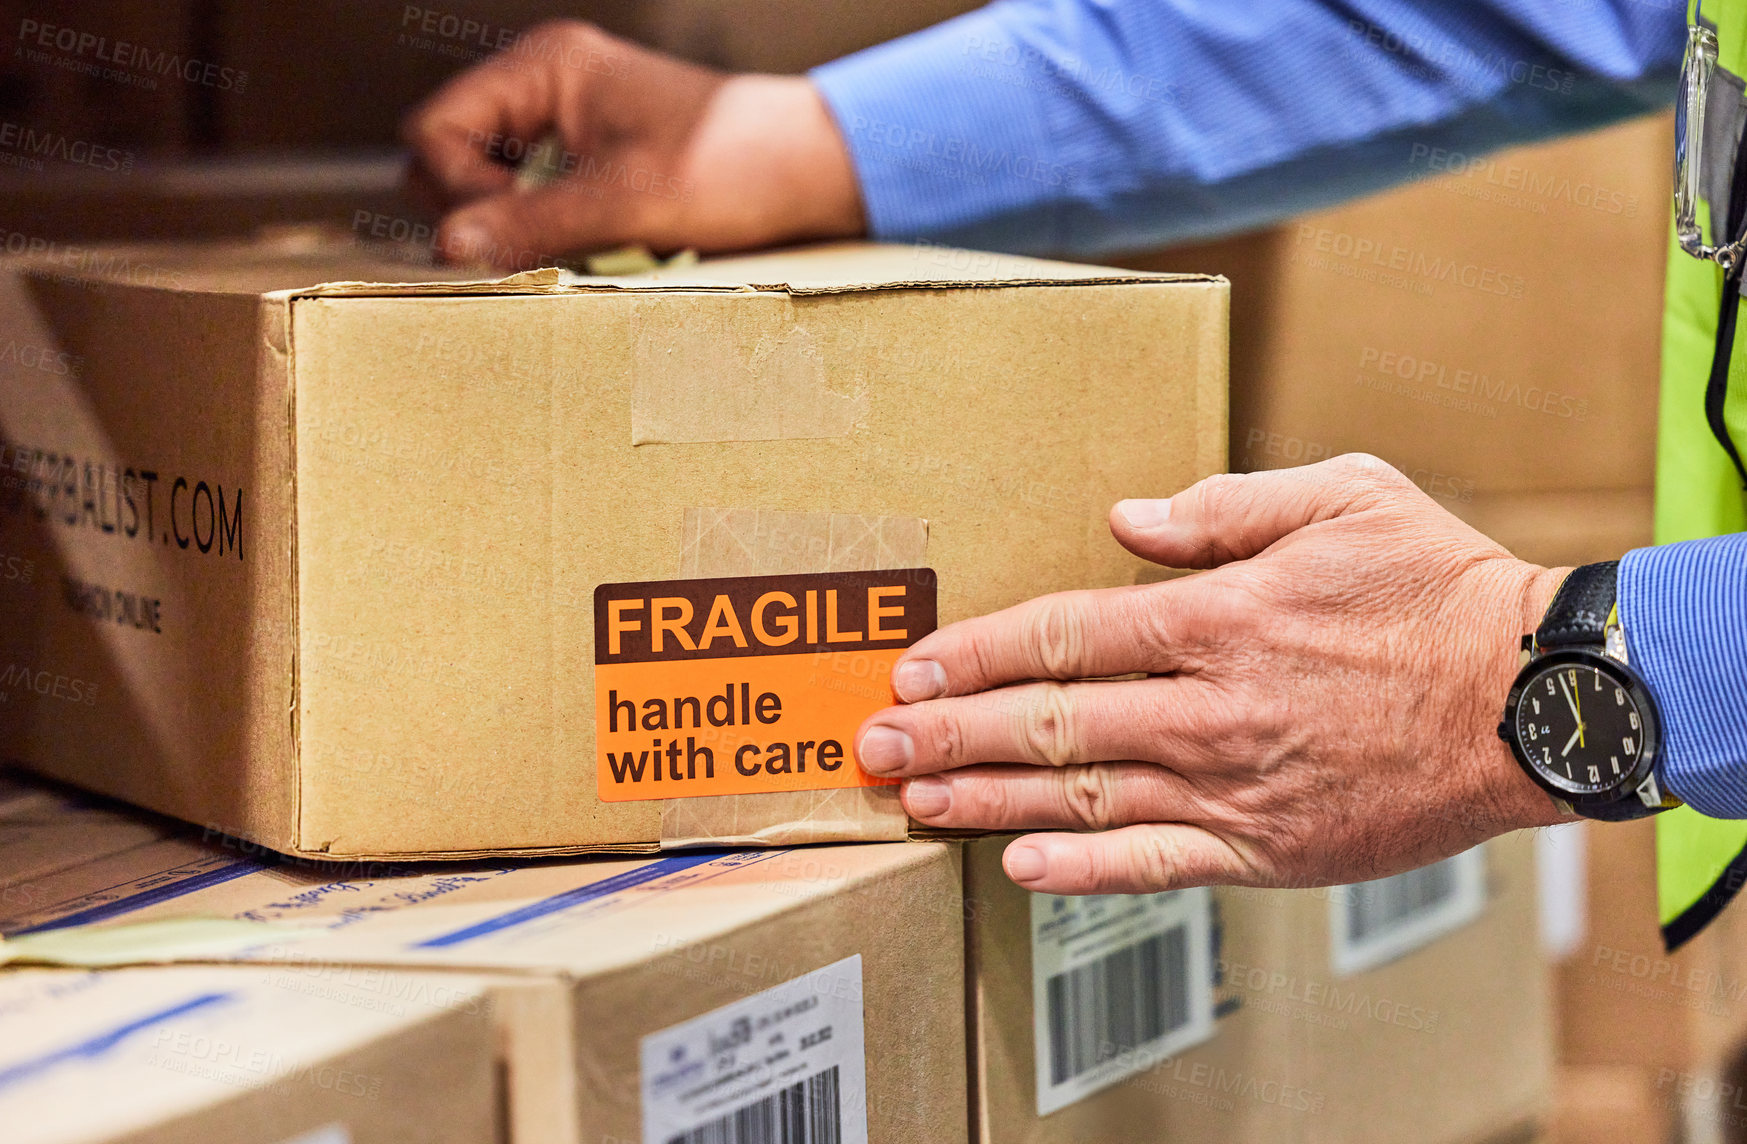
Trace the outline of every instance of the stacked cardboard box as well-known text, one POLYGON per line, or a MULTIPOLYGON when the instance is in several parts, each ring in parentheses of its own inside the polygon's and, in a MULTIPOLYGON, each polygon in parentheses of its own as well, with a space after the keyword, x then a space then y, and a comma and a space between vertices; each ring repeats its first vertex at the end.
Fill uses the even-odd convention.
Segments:
MULTIPOLYGON (((834 847, 544 865, 345 866, 276 858, 235 839, 160 838, 30 878, 8 870, 9 820, 0 816, 0 875, 27 893, 0 921, 15 954, 103 962, 223 960, 250 964, 255 984, 297 994, 359 993, 381 1008, 441 993, 428 974, 480 981, 498 1037, 506 1124, 512 1141, 662 1138, 755 1103, 836 1066, 846 1118, 866 1104, 868 1139, 960 1140, 967 1131, 964 1056, 969 1052, 969 1125, 974 1141, 1422 1141, 1453 1144, 1523 1138, 1546 1116, 1549 1059, 1544 976, 1537 972, 1529 839, 1509 838, 1426 871, 1362 887, 1322 891, 1193 891, 1150 898, 1059 899, 1019 892, 999 872, 1000 838, 968 843, 961 890, 958 848, 945 844, 834 847), (792 1062, 778 1084, 738 1091, 661 1128, 660 1060, 759 1008, 795 1006, 833 1024, 833 1046, 848 1052, 852 1015, 866 1055, 792 1062), (211 937, 209 918, 241 928, 211 937), (847 1080, 852 1063, 865 1069, 865 1087, 847 1080)), ((58 805, 65 834, 126 843, 112 819, 75 803, 58 805)))
POLYGON ((127 849, 166 838, 175 828, 167 822, 110 808, 71 792, 21 782, 0 792, 0 822, 4 822, 7 853, 0 867, 0 901, 13 910, 21 903, 9 900, 25 892, 17 887, 66 867, 81 865, 127 849))
POLYGON ((1156 897, 1067 899, 1023 893, 1000 870, 1001 839, 967 844, 974 1139, 981 1142, 1174 1141, 1283 1142, 1416 1141, 1447 1144, 1531 1138, 1550 1113, 1552 1068, 1548 978, 1535 941, 1532 843, 1515 835, 1424 870, 1361 886, 1319 891, 1194 890, 1156 897))
POLYGON ((398 239, 406 249, 430 255, 431 227, 411 211, 400 193, 404 156, 384 150, 363 154, 322 152, 239 158, 167 161, 140 159, 123 170, 55 169, 25 173, 0 171, 0 247, 13 254, 91 243, 130 241, 147 234, 159 241, 276 236, 287 242, 299 242, 304 228, 322 228, 366 242, 398 239))
POLYGON ((0 577, 0 694, 0 753, 63 779, 294 854, 395 858, 905 838, 909 827, 891 785, 872 783, 848 758, 860 719, 891 700, 884 676, 896 654, 935 626, 1057 589, 1125 584, 1157 573, 1110 539, 1105 516, 1121 496, 1170 494, 1225 465, 1226 283, 1206 276, 1167 276, 910 247, 834 246, 732 260, 642 278, 577 280, 548 269, 499 281, 456 281, 349 249, 298 256, 249 247, 56 250, 0 278, 0 311, 20 352, 0 357, 0 577))
POLYGON ((1234 470, 1281 468, 1358 450, 1383 456, 1454 512, 1526 558, 1549 566, 1607 559, 1648 542, 1672 130, 1667 116, 1655 116, 1576 138, 1488 155, 1456 154, 1403 141, 1400 174, 1418 183, 1239 239, 1115 260, 1127 266, 1213 270, 1233 281, 1233 341, 1231 459, 1234 470))
POLYGON ((484 988, 462 977, 416 979, 427 995, 441 994, 442 1004, 405 999, 391 1008, 369 990, 331 982, 318 991, 285 988, 254 970, 230 968, 167 968, 98 973, 26 969, 0 975, 0 1121, 10 1144, 253 1144, 262 1140, 302 1144, 495 1144, 496 1130, 493 1051, 484 988))
POLYGON ((1632 1140, 1734 1141, 1747 1137, 1747 919, 1738 903, 1727 909, 1706 931, 1673 955, 1664 950, 1657 923, 1654 828, 1650 823, 1585 825, 1589 843, 1587 919, 1584 936, 1557 972, 1563 1076, 1572 1093, 1562 1112, 1561 1141, 1588 1140, 1597 1117, 1625 1109, 1626 1122, 1644 1125, 1632 1140))
MULTIPOLYGON (((1609 559, 1649 542, 1671 125, 1659 115, 1579 138, 1483 156, 1458 155, 1402 143, 1403 172, 1422 182, 1252 236, 1116 261, 1158 269, 1191 265, 1227 275, 1233 287, 1232 417, 1231 458, 1234 470, 1281 468, 1357 449, 1380 454, 1455 513, 1529 560, 1553 566, 1609 559)), ((1747 1113, 1726 1108, 1727 1054, 1714 1027, 1740 1015, 1738 998, 1696 997, 1670 980, 1740 980, 1693 967, 1699 951, 1668 959, 1656 936, 1653 831, 1642 825, 1587 828, 1588 878, 1546 884, 1544 906, 1589 917, 1589 933, 1556 972, 1559 1028, 1558 1140, 1663 1144, 1684 1118, 1698 1130, 1747 1138, 1747 1113), (1708 1049, 1695 1045, 1694 1021, 1711 1027, 1708 1049)))
MULTIPOLYGON (((489 1017, 496 1031, 507 1133, 517 1144, 614 1139, 668 1140, 740 1118, 744 1126, 783 1108, 831 1121, 840 1140, 962 1141, 965 1123, 962 904, 958 850, 944 843, 695 854, 627 861, 436 866, 424 869, 286 861, 233 839, 161 838, 28 878, 11 870, 13 820, 0 817, 0 871, 25 893, 0 918, 10 957, 90 964, 231 961, 251 965, 245 980, 270 999, 316 998, 393 1014, 425 1002, 489 1017)), ((122 842, 114 824, 74 805, 60 809, 65 833, 122 842)), ((253 1035, 269 1049, 280 1033, 250 1017, 253 1035)), ((402 1107, 394 1116, 422 1118, 427 1111, 402 1107)))

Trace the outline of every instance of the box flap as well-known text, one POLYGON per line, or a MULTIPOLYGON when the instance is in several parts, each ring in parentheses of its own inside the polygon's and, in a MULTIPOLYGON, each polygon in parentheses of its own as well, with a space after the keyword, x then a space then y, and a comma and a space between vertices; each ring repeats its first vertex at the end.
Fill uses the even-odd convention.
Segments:
POLYGON ((649 288, 674 288, 693 282, 739 283, 757 289, 800 295, 853 292, 865 290, 1149 283, 1209 283, 1219 280, 1211 276, 1128 270, 969 250, 933 244, 832 243, 712 260, 671 271, 658 271, 634 281, 649 283, 649 288))
MULTIPOLYGON (((15 877, 11 908, 0 909, 0 929, 10 937, 186 919, 228 919, 262 924, 262 944, 236 955, 238 960, 402 965, 584 977, 632 964, 772 918, 834 893, 943 859, 948 850, 939 844, 853 845, 824 850, 698 851, 658 858, 592 862, 455 864, 438 867, 262 861, 239 850, 177 839, 154 842, 36 877, 15 877)), ((142 962, 231 959, 201 946, 184 955, 154 945, 141 954, 142 962)), ((0 819, 0 878, 10 869, 12 823, 0 819)), ((88 820, 91 812, 69 807, 60 814, 73 825, 88 820)))
POLYGON ((944 289, 1066 285, 1214 283, 1217 277, 1124 270, 965 250, 929 244, 906 245, 865 243, 823 244, 721 259, 626 277, 590 276, 551 266, 500 277, 481 276, 477 268, 439 266, 396 258, 394 249, 294 235, 275 240, 221 244, 146 244, 63 248, 58 254, 34 260, 34 274, 108 281, 194 293, 261 294, 284 298, 307 297, 450 295, 535 295, 580 292, 773 292, 799 296, 899 289, 944 289))

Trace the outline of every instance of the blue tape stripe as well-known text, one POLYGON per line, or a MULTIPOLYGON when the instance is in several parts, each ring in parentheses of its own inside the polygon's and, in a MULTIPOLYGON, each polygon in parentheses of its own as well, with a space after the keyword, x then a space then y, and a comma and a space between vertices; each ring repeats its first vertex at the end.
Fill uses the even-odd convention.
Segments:
POLYGON ((194 997, 164 1010, 138 1019, 74 1045, 0 1069, 0 1091, 25 1082, 59 1065, 76 1060, 93 1060, 110 1051, 131 1036, 189 1013, 233 1000, 237 995, 230 993, 210 993, 194 997))
POLYGON ((268 867, 252 861, 237 861, 178 881, 170 882, 111 901, 103 903, 8 934, 14 937, 39 932, 105 921, 257 872, 268 867))
POLYGON ((640 867, 585 886, 575 888, 484 921, 419 942, 409 947, 414 949, 450 947, 531 921, 716 860, 723 856, 717 853, 699 852, 660 858, 640 867))

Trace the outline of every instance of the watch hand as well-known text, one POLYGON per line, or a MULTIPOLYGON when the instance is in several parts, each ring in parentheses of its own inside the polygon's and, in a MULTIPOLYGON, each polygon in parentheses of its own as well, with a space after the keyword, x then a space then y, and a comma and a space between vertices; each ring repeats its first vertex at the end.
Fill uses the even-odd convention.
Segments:
POLYGON ((1570 689, 1578 722, 1577 731, 1580 745, 1587 747, 1584 736, 1585 724, 1581 712, 1581 706, 1580 689, 1573 678, 1570 689))
POLYGON ((1573 744, 1580 742, 1582 731, 1582 726, 1580 723, 1578 728, 1574 731, 1563 748, 1561 753, 1562 757, 1568 756, 1573 744))
POLYGON ((1572 691, 1568 687, 1564 675, 1557 676, 1562 691, 1572 712, 1574 718, 1581 727, 1582 718, 1572 691))

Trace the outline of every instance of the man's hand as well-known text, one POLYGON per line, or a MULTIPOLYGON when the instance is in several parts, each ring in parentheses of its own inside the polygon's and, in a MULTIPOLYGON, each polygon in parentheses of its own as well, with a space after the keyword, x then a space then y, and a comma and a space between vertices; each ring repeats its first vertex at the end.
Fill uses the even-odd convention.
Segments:
POLYGON ((854 237, 866 228, 848 149, 820 95, 805 77, 722 74, 638 47, 581 22, 564 21, 536 26, 511 47, 449 82, 409 117, 404 132, 415 153, 411 189, 433 208, 446 212, 438 237, 438 251, 452 261, 487 262, 504 269, 527 269, 555 256, 640 242, 660 251, 691 247, 706 251, 739 249, 803 239, 854 237), (560 178, 538 189, 517 190, 513 167, 553 133, 560 139, 560 178))
POLYGON ((1517 666, 1521 634, 1537 624, 1563 573, 1524 564, 1444 511, 1403 476, 1374 458, 1352 455, 1299 469, 1208 478, 1168 501, 1124 501, 1110 515, 1113 534, 1129 550, 1166 566, 1213 570, 1157 584, 1057 594, 939 630, 911 648, 892 670, 898 705, 868 719, 856 748, 868 772, 906 777, 903 799, 910 815, 929 826, 1095 831, 1033 835, 1009 846, 1007 874, 1026 889, 1055 893, 1147 892, 1204 884, 1320 886, 1381 877, 1443 858, 1507 830, 1562 821, 1551 799, 1525 776, 1494 733, 1517 666))

